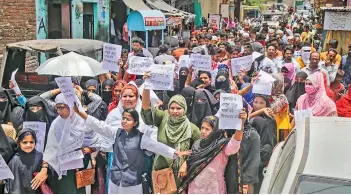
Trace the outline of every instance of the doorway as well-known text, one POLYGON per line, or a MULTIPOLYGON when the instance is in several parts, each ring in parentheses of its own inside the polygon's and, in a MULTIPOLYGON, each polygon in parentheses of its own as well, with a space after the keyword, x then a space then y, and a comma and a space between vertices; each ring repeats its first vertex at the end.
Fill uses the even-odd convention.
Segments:
POLYGON ((61 39, 62 37, 62 15, 61 4, 53 3, 48 3, 48 39, 61 39))
POLYGON ((93 3, 84 3, 83 6, 83 38, 86 39, 94 39, 94 14, 93 3))

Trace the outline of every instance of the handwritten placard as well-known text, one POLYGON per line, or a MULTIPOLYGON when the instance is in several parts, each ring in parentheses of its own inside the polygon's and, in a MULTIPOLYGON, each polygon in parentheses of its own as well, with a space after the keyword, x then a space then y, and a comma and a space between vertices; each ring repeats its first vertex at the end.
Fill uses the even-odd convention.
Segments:
POLYGON ((13 89, 16 94, 16 95, 21 94, 21 92, 15 79, 15 76, 18 70, 18 67, 13 73, 12 71, 11 78, 11 82, 13 85, 13 89))
POLYGON ((210 55, 203 55, 197 54, 193 54, 191 55, 190 56, 190 64, 197 70, 207 71, 211 71, 212 69, 212 60, 210 55))
POLYGON ((178 64, 179 64, 179 68, 186 67, 188 68, 189 66, 190 60, 190 56, 188 55, 183 55, 181 56, 180 56, 178 64))
POLYGON ((142 75, 146 72, 150 71, 150 67, 154 64, 152 58, 146 57, 133 56, 129 58, 128 64, 128 68, 127 72, 130 74, 142 75))
POLYGON ((261 70, 258 75, 259 77, 255 82, 253 86, 252 92, 256 94, 268 95, 272 95, 271 94, 273 83, 275 80, 271 75, 261 70))
POLYGON ((119 69, 118 65, 118 61, 121 55, 122 47, 123 46, 113 44, 105 43, 104 42, 103 49, 103 56, 102 67, 106 70, 108 70, 118 72, 119 69))
POLYGON ((36 150, 43 153, 44 149, 45 138, 46 130, 46 124, 45 122, 29 121, 24 121, 23 124, 23 129, 28 129, 33 130, 36 134, 37 141, 36 146, 36 150))
POLYGON ((82 147, 83 145, 84 138, 84 134, 82 134, 82 136, 76 138, 69 141, 69 143, 68 143, 63 146, 62 145, 61 151, 65 153, 61 153, 59 154, 64 154, 68 152, 70 152, 82 147))
POLYGON ((301 122, 305 120, 305 119, 313 116, 312 111, 313 110, 295 110, 294 113, 294 118, 296 122, 301 122))
POLYGON ((0 180, 8 179, 12 179, 12 180, 14 179, 14 175, 13 174, 6 163, 1 154, 0 155, 0 180))
MULTIPOLYGON (((158 105, 157 104, 160 100, 156 94, 153 90, 150 90, 150 101, 152 106, 158 105)), ((138 90, 140 92, 138 93, 142 95, 145 87, 145 83, 143 83, 139 88, 138 90)))
POLYGON ((83 154, 82 150, 75 150, 77 151, 72 151, 65 154, 63 154, 59 156, 59 160, 60 164, 63 164, 71 161, 80 159, 84 158, 84 154, 83 154))
POLYGON ((73 107, 75 102, 78 102, 78 99, 75 93, 72 82, 71 77, 57 77, 59 78, 55 78, 55 80, 61 91, 61 92, 63 95, 68 106, 73 107))
POLYGON ((242 128, 242 121, 239 117, 239 115, 243 106, 242 96, 234 94, 226 93, 221 93, 220 98, 219 122, 219 128, 222 129, 232 129, 241 130, 242 128))
POLYGON ((324 16, 324 29, 327 30, 350 31, 351 29, 351 21, 348 19, 351 18, 351 13, 349 12, 339 12, 329 11, 325 11, 324 16))
POLYGON ((145 82, 145 88, 147 89, 160 90, 169 90, 173 91, 174 89, 173 80, 174 82, 174 71, 175 65, 173 64, 169 65, 153 65, 150 74, 151 72, 151 77, 146 79, 145 82))
POLYGON ((236 58, 231 59, 232 74, 233 76, 237 76, 241 71, 242 70, 249 71, 251 67, 253 60, 253 59, 252 55, 248 55, 250 56, 247 56, 236 58))

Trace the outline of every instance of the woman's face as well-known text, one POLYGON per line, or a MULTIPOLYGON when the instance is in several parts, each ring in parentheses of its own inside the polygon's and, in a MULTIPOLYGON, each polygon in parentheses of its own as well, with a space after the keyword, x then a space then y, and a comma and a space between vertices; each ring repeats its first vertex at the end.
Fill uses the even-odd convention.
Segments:
POLYGON ((107 85, 106 85, 103 90, 106 91, 112 91, 112 90, 111 86, 107 85))
POLYGON ((187 72, 185 71, 181 71, 181 75, 184 76, 188 75, 187 74, 187 72))
POLYGON ((300 77, 296 77, 295 81, 299 83, 302 83, 306 81, 304 78, 300 77))
POLYGON ((131 89, 128 89, 124 90, 124 91, 122 95, 122 105, 124 109, 134 109, 136 106, 137 102, 137 98, 133 91, 131 89))
POLYGON ((88 86, 87 91, 92 93, 96 93, 96 89, 97 90, 95 86, 88 86))
POLYGON ((32 105, 34 106, 29 106, 29 110, 34 113, 36 113, 41 110, 42 110, 43 107, 42 106, 32 105))
POLYGON ((123 90, 123 85, 122 84, 118 84, 118 86, 117 84, 113 90, 113 92, 117 101, 119 101, 121 96, 122 88, 123 90))
POLYGON ((262 97, 257 97, 254 99, 253 106, 253 107, 255 111, 260 110, 264 108, 266 108, 267 104, 266 106, 266 102, 264 98, 262 97))
POLYGON ((67 119, 70 115, 70 110, 68 106, 69 105, 63 104, 56 104, 56 109, 61 118, 67 119))
POLYGON ((129 132, 131 131, 136 124, 137 123, 134 119, 130 113, 125 112, 122 117, 122 122, 121 120, 122 128, 125 130, 129 132))
POLYGON ((20 147, 23 152, 28 153, 32 152, 35 147, 35 141, 32 135, 28 135, 26 136, 25 136, 23 140, 20 143, 20 147))
POLYGON ((207 74, 205 73, 204 73, 200 75, 200 80, 203 81, 204 85, 207 86, 211 85, 211 80, 207 74))
POLYGON ((287 77, 289 72, 284 66, 281 70, 282 73, 284 77, 287 77))
POLYGON ((204 121, 203 123, 202 121, 201 130, 200 138, 203 139, 207 138, 211 133, 213 130, 212 126, 207 122, 204 121))
POLYGON ((184 110, 181 106, 174 102, 170 105, 169 110, 170 116, 175 118, 184 116, 184 110))

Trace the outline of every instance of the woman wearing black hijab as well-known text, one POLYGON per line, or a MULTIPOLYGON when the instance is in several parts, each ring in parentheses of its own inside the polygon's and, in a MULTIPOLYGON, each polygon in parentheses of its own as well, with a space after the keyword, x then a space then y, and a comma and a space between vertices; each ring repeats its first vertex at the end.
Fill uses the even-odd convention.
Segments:
MULTIPOLYGON (((227 190, 227 194, 246 194, 250 193, 253 194, 253 184, 257 183, 259 180, 258 176, 259 172, 258 172, 260 161, 260 139, 259 135, 255 129, 250 124, 246 119, 244 126, 243 131, 242 143, 241 141, 240 149, 237 154, 232 155, 229 157, 225 172, 225 178, 227 190)), ((227 137, 230 137, 234 134, 235 130, 226 130, 227 137)), ((243 100, 243 109, 244 107, 246 112, 248 115, 248 104, 243 100)))
POLYGON ((189 69, 186 67, 182 67, 181 69, 180 67, 179 74, 179 86, 181 92, 185 86, 186 80, 189 73, 189 69))
POLYGON ((180 95, 181 95, 185 98, 187 105, 187 115, 189 119, 192 111, 192 102, 194 94, 196 90, 195 88, 191 87, 186 87, 181 91, 180 95))
POLYGON ((194 94, 192 102, 191 122, 197 126, 200 127, 202 121, 206 116, 210 116, 216 114, 217 112, 216 106, 218 102, 214 97, 208 90, 204 89, 197 89, 194 94))
POLYGON ((109 79, 105 80, 102 84, 101 92, 101 96, 103 100, 106 104, 107 105, 109 105, 112 101, 112 93, 113 87, 115 83, 116 82, 112 79, 109 79))
POLYGON ((285 94, 285 95, 287 98, 288 99, 290 112, 293 113, 294 108, 295 110, 297 100, 301 95, 305 94, 305 84, 306 78, 309 76, 304 72, 301 71, 297 73, 295 77, 295 81, 294 83, 288 90, 285 94))
POLYGON ((229 75, 224 71, 219 71, 216 76, 215 84, 215 88, 218 90, 220 89, 226 91, 226 92, 230 92, 230 90, 229 75))
POLYGON ((4 88, 0 87, 0 109, 2 116, 0 117, 4 120, 2 122, 6 124, 9 122, 16 122, 14 121, 18 119, 17 118, 13 118, 14 112, 13 114, 13 110, 16 106, 15 102, 14 101, 8 91, 4 88))
POLYGON ((48 105, 46 100, 39 96, 34 96, 28 100, 25 106, 23 116, 23 122, 27 121, 31 121, 42 122, 46 123, 46 131, 45 136, 44 147, 46 146, 47 136, 50 127, 52 122, 55 118, 55 114, 51 111, 48 105))

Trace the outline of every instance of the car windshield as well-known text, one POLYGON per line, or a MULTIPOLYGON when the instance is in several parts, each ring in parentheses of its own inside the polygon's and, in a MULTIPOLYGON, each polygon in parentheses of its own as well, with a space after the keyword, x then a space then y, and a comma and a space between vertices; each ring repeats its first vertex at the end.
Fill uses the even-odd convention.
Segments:
POLYGON ((325 178, 313 176, 304 175, 299 178, 299 181, 295 191, 296 194, 342 194, 346 193, 347 194, 351 192, 351 181, 340 180, 333 178, 325 178))

